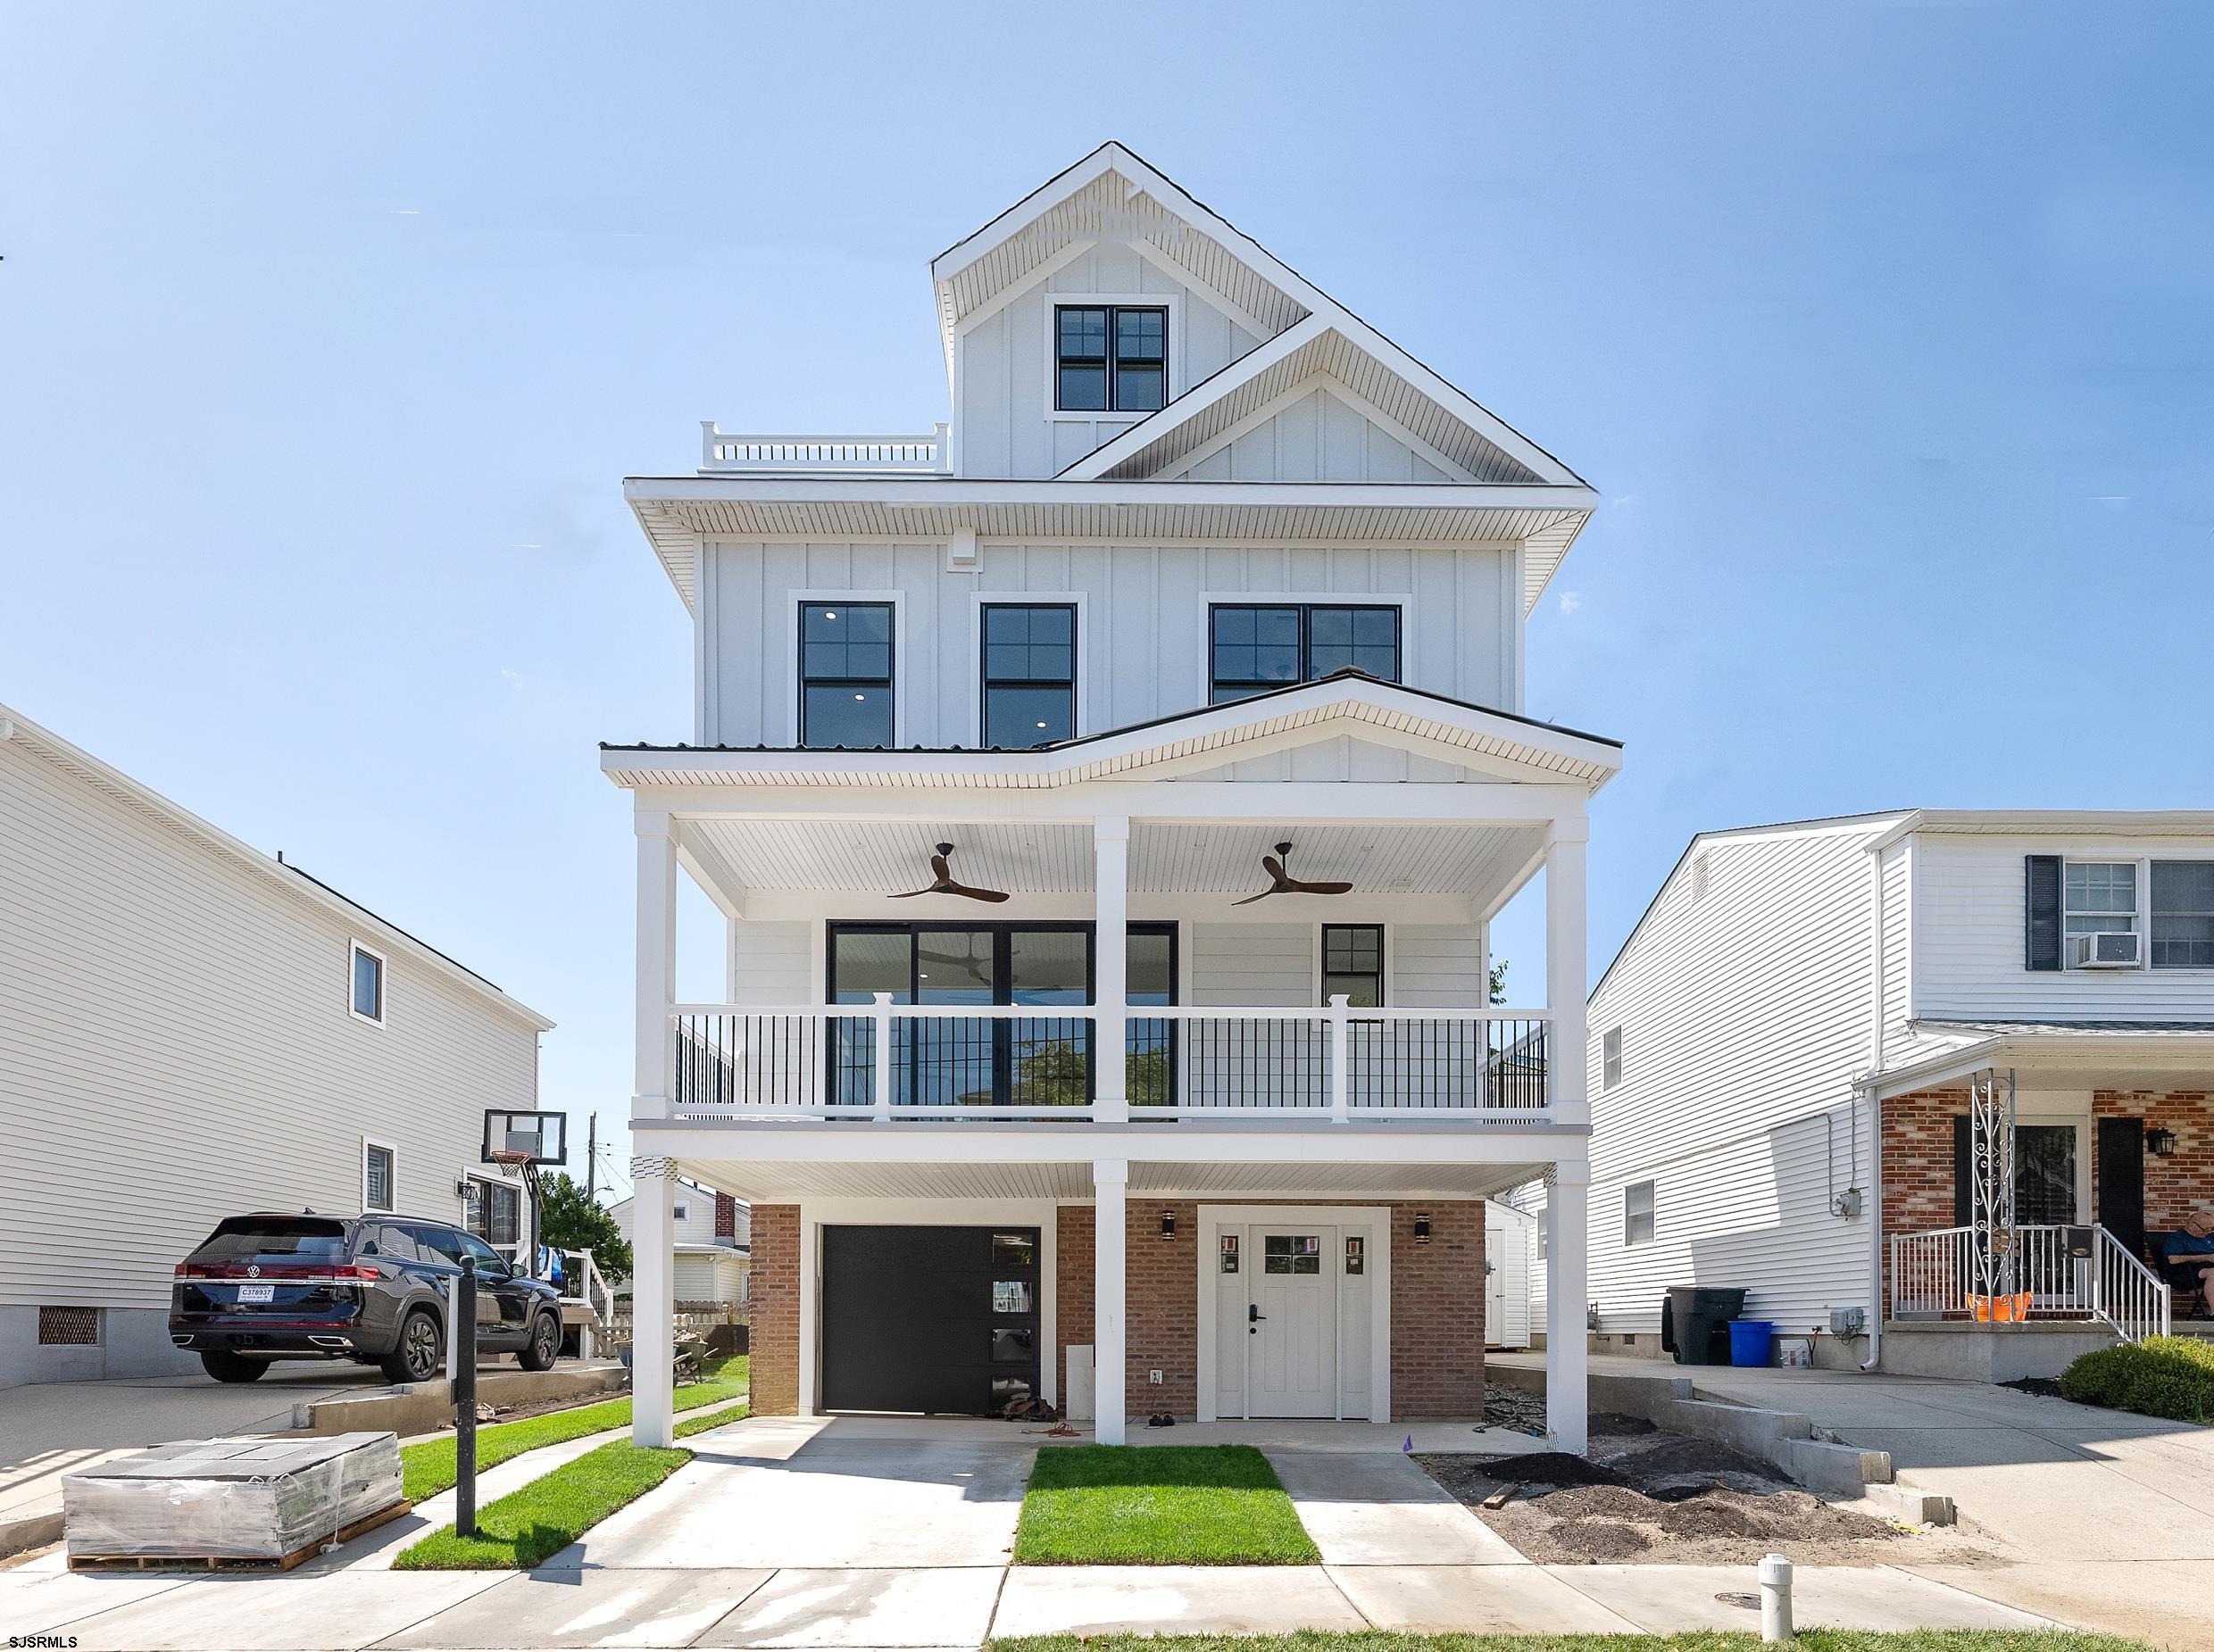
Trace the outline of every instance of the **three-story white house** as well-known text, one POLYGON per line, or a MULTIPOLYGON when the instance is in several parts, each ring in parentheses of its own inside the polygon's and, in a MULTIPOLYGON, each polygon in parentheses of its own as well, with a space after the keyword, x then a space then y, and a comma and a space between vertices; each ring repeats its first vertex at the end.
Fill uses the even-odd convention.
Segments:
POLYGON ((1590 1000, 1590 1090, 1596 1131, 1589 1220, 1595 1347, 1658 1353, 1662 1293, 1679 1283, 1746 1288, 1748 1316, 1772 1320, 1822 1364, 1997 1380, 2057 1373, 2075 1354, 2119 1338, 2213 1326, 2179 1317, 2200 1305, 2161 1276, 2160 1242, 2214 1193, 2214 812, 1919 809, 1709 832, 1693 840, 1590 1000))
POLYGON ((1550 1277, 1575 1334, 1552 1337, 1553 1436, 1582 1450, 1586 804, 1619 767, 1619 744, 1522 714, 1524 622, 1596 502, 1582 479, 1119 145, 1108 144, 952 247, 930 266, 953 415, 928 434, 847 436, 706 433, 695 474, 628 478, 625 495, 693 618, 697 685, 689 743, 603 747, 603 770, 636 804, 638 931, 634 1161, 640 1440, 666 1441, 671 1197, 683 1173, 751 1205, 754 1409, 987 1414, 1032 1396, 1061 1405, 1117 1442, 1128 1415, 1376 1419, 1481 1414, 1486 1195, 1537 1176, 1553 1183, 1550 1277), (1543 1004, 1487 1005, 1487 925, 1542 869, 1549 947, 1543 1004), (676 1001, 673 936, 680 868, 728 922, 726 1002, 676 1001))

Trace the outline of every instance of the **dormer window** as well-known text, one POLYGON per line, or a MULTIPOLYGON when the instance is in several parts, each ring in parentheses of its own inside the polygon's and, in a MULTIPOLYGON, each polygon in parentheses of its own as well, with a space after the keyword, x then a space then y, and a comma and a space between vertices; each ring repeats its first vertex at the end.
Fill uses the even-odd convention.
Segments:
POLYGON ((1120 306, 1061 306, 1056 308, 1056 405, 1060 411, 1150 412, 1161 409, 1166 403, 1168 311, 1164 308, 1120 306))

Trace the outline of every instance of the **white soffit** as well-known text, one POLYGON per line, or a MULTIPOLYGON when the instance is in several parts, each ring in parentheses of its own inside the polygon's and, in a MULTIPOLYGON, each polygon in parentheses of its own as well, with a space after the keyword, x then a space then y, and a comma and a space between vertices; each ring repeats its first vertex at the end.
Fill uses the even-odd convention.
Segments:
POLYGON ((1186 271, 1197 285, 1220 295, 1273 336, 1303 320, 1319 296, 1296 274, 1120 145, 1109 143, 1061 173, 934 260, 931 265, 949 373, 961 322, 1070 247, 1081 243, 1142 244, 1186 271))
MULTIPOLYGON (((1092 832, 1074 823, 892 822, 820 821, 703 817, 687 819, 681 830, 707 847, 743 890, 885 897, 929 882, 928 859, 938 842, 953 842, 953 872, 958 880, 1016 894, 1088 894, 1094 890, 1092 832)), ((1465 898, 1491 892, 1524 867, 1544 846, 1542 828, 1506 826, 1209 826, 1139 821, 1132 826, 1128 886, 1134 893, 1244 895, 1266 886, 1260 859, 1281 840, 1294 843, 1294 875, 1307 879, 1348 879, 1354 895, 1418 894, 1465 898)), ((1265 904, 1255 904, 1254 921, 1275 921, 1265 904)), ((900 908, 885 909, 886 922, 903 917, 900 908)), ((1455 912, 1441 911, 1441 921, 1461 921, 1455 912)))

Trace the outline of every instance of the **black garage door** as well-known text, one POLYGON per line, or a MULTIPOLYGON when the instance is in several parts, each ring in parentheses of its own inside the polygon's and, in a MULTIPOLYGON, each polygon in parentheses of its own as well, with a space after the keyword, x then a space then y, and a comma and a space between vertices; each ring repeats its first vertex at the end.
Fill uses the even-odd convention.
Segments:
POLYGON ((822 1407, 826 1409, 988 1415, 1036 1391, 1040 1370, 1039 1233, 1037 1228, 830 1226, 823 1233, 822 1407))

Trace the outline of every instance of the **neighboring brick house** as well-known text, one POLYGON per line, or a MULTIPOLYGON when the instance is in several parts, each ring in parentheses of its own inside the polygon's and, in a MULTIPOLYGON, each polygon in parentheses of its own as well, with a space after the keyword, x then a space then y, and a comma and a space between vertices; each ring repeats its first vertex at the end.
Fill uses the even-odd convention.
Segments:
MULTIPOLYGON (((1585 847, 1589 799, 1619 768, 1618 744, 1526 716, 1525 621, 1597 501, 1587 484, 1120 146, 1106 145, 932 262, 952 419, 912 436, 793 437, 707 432, 695 474, 628 478, 626 497, 695 622, 695 695, 687 743, 605 747, 603 771, 632 796, 638 858, 637 1070, 632 1114, 639 1305, 670 1299, 672 1176, 726 1188, 751 1205, 755 1410, 989 1414, 1032 1398, 1096 1412, 1097 1438, 1119 1442, 1129 1418, 1480 1416, 1486 1335, 1486 1200, 1537 1175, 1551 1178, 1560 1233, 1545 1260, 1569 1325, 1583 1322, 1585 847), (1542 870, 1549 942, 1526 1009, 1488 1003, 1489 924, 1542 870), (722 914, 727 1002, 677 1003, 672 963, 679 869, 722 914)), ((1549 1352, 1554 1441, 1585 1447, 1581 1340, 1555 1336, 1549 1352)), ((639 1312, 637 1437, 665 1442, 670 1407, 653 1313, 639 1312)))
POLYGON ((1748 1312, 1810 1341, 1817 1362, 2002 1377, 2056 1366, 2083 1347, 2155 1329, 2172 1304, 2143 1266, 2189 1211, 2214 1195, 2214 812, 1907 811, 1703 834, 1694 840, 1594 993, 1592 1274, 1599 1345, 1656 1352, 1661 1291, 1682 1282, 1748 1287, 1748 1312), (1985 1237, 1995 1218, 2015 1236, 1996 1247, 1985 1237))

